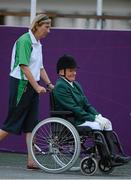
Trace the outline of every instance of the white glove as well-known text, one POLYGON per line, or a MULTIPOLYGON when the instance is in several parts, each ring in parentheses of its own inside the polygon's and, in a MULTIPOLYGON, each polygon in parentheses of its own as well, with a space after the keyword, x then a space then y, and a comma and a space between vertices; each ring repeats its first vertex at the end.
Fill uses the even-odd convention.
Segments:
POLYGON ((105 120, 103 120, 101 115, 99 114, 100 115, 96 115, 95 120, 97 122, 98 122, 101 128, 101 130, 103 130, 106 124, 105 120))
POLYGON ((96 115, 95 121, 98 122, 101 128, 102 131, 104 128, 108 129, 111 125, 111 123, 108 119, 104 117, 100 114, 98 115, 96 115))
POLYGON ((101 119, 103 119, 106 123, 105 122, 105 127, 103 128, 108 129, 112 126, 110 120, 104 117, 101 117, 101 119))

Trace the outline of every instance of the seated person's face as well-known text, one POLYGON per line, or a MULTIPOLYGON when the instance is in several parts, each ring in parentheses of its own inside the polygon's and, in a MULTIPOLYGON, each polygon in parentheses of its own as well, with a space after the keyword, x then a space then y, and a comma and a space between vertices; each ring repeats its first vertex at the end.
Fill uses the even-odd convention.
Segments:
MULTIPOLYGON (((69 69, 66 69, 65 73, 65 77, 70 81, 74 81, 76 76, 76 68, 74 69, 75 68, 71 69, 73 68, 69 69)), ((63 77, 64 73, 64 70, 61 70, 60 72, 60 76, 61 74, 63 77)))

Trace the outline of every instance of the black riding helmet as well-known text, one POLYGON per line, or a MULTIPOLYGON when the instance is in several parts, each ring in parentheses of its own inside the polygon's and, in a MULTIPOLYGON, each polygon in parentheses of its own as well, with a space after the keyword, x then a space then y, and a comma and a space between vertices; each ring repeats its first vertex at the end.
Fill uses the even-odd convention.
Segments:
POLYGON ((57 65, 56 70, 57 68, 57 74, 60 72, 58 71, 64 69, 64 70, 68 68, 78 68, 77 64, 73 56, 69 55, 65 55, 67 54, 64 55, 58 59, 57 65))

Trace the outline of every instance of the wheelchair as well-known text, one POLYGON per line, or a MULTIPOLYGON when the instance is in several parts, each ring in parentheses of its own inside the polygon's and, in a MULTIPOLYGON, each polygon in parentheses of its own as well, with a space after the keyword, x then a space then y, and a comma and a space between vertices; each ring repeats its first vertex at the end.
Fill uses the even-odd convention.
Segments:
MULTIPOLYGON (((85 175, 94 175, 98 168, 103 174, 108 174, 112 173, 115 167, 123 165, 123 163, 119 163, 115 164, 113 163, 111 158, 109 149, 104 136, 101 132, 96 130, 94 131, 89 127, 83 127, 79 126, 75 127, 73 124, 73 119, 74 121, 73 115, 71 111, 55 111, 54 109, 55 107, 53 94, 51 91, 50 96, 50 117, 41 121, 33 130, 30 144, 31 152, 33 158, 36 163, 40 168, 46 172, 51 173, 61 173, 67 170, 73 170, 71 171, 80 170, 85 175)), ((124 152, 118 138, 117 133, 113 132, 114 137, 116 141, 116 145, 120 153, 124 155, 124 152)))

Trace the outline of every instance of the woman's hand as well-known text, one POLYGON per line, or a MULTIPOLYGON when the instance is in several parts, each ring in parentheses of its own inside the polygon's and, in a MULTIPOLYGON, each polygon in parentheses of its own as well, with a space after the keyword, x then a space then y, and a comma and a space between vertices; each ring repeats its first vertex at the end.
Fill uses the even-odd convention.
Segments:
POLYGON ((47 89, 48 91, 52 91, 53 88, 54 90, 54 85, 52 83, 48 83, 50 84, 47 84, 47 89))
POLYGON ((46 89, 43 87, 39 85, 38 86, 36 89, 36 91, 38 94, 42 94, 46 93, 46 89))

